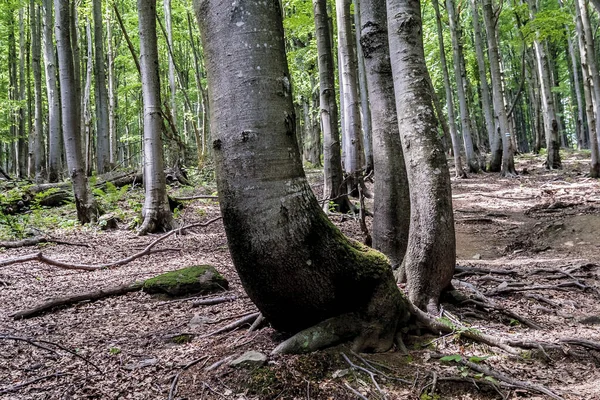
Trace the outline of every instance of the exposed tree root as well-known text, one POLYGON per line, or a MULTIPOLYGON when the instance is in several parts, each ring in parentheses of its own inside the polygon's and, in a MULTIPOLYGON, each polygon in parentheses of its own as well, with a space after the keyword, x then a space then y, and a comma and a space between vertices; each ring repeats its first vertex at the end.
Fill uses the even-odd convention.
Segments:
POLYGON ((204 338, 216 335, 222 333, 231 331, 245 324, 249 324, 253 322, 258 318, 260 314, 258 311, 254 313, 250 314, 239 319, 221 328, 202 336, 204 338))
POLYGON ((136 283, 88 292, 63 297, 55 298, 32 308, 16 312, 10 315, 15 319, 24 319, 33 317, 46 312, 56 307, 71 305, 83 301, 94 301, 108 297, 120 295, 139 290, 143 287, 143 283, 136 282, 136 283))
POLYGON ((173 378, 170 389, 169 393, 168 400, 172 400, 174 399, 177 392, 177 386, 180 375, 185 371, 195 365, 203 361, 207 362, 210 357, 211 356, 204 356, 195 360, 194 360, 182 367, 181 371, 178 372, 173 378))
POLYGON ((0 247, 9 248, 17 248, 30 246, 34 246, 41 243, 51 243, 68 245, 86 247, 91 247, 87 244, 70 242, 47 237, 33 237, 17 241, 0 241, 0 247))
POLYGON ((102 264, 79 264, 63 262, 58 260, 51 259, 40 252, 6 260, 0 260, 0 267, 31 261, 38 261, 50 265, 65 269, 84 270, 91 271, 105 269, 120 266, 128 263, 136 259, 156 252, 169 251, 176 251, 180 249, 153 249, 156 245, 175 233, 198 227, 205 227, 222 218, 218 217, 203 223, 198 223, 190 224, 179 229, 168 232, 158 238, 152 242, 143 250, 128 257, 108 263, 102 264))
POLYGON ((258 329, 264 324, 267 322, 265 317, 264 317, 261 312, 254 322, 250 327, 248 330, 248 333, 252 332, 258 329))

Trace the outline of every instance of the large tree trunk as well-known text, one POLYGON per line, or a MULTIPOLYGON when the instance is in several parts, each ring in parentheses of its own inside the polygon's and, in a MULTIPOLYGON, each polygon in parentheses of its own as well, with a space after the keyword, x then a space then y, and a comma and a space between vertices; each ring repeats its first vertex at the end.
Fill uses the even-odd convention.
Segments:
POLYGON ((61 161, 62 147, 60 122, 60 101, 56 78, 56 58, 54 50, 52 29, 53 23, 52 0, 44 0, 44 24, 43 31, 44 53, 45 73, 48 108, 48 176, 49 182, 58 182, 60 173, 62 168, 61 161))
POLYGON ((419 308, 434 312, 438 308, 440 292, 450 284, 454 270, 456 255, 454 225, 449 171, 441 142, 437 135, 437 124, 432 103, 429 79, 424 57, 420 0, 388 0, 387 9, 390 49, 399 126, 410 188, 411 214, 408 248, 404 261, 409 297, 419 308))
POLYGON ((432 2, 436 16, 436 23, 440 55, 440 65, 442 69, 444 84, 448 117, 448 126, 451 139, 455 165, 455 176, 459 178, 467 177, 463 167, 461 157, 461 148, 457 133, 454 104, 453 98, 453 94, 450 82, 447 64, 443 36, 443 31, 441 23, 441 18, 438 0, 432 0, 432 2))
POLYGON ((142 212, 144 220, 138 234, 143 234, 163 230, 170 230, 172 226, 172 213, 169 208, 166 190, 166 183, 163 171, 164 167, 163 149, 161 135, 162 117, 160 94, 159 68, 156 29, 156 0, 138 0, 139 31, 140 41, 140 60, 143 102, 144 128, 144 172, 145 200, 142 212))
POLYGON ((357 194, 358 179, 362 172, 364 165, 364 157, 361 128, 360 107, 360 101, 358 93, 357 67, 355 62, 356 58, 354 53, 356 48, 352 31, 352 17, 350 12, 351 0, 336 0, 336 10, 338 33, 338 42, 340 85, 340 97, 343 105, 342 110, 343 115, 342 124, 344 168, 348 189, 348 193, 357 194))
POLYGON ((109 171, 111 167, 110 147, 110 135, 108 115, 108 97, 106 85, 106 77, 104 60, 103 33, 102 4, 101 0, 93 0, 94 38, 95 64, 95 91, 96 125, 96 151, 97 173, 101 174, 109 171))
POLYGON ((362 23, 360 27, 361 36, 360 42, 365 61, 368 92, 372 111, 373 147, 375 182, 374 188, 375 196, 373 226, 373 247, 388 256, 394 269, 399 268, 406 252, 410 219, 410 202, 407 177, 396 113, 394 89, 388 41, 387 18, 385 0, 360 0, 362 23))
MULTIPOLYGON (((490 65, 492 88, 493 107, 498 123, 499 134, 495 136, 494 140, 502 140, 502 161, 501 172, 503 176, 511 176, 517 174, 514 165, 514 149, 512 145, 510 128, 504 102, 502 83, 502 77, 500 67, 500 59, 496 33, 496 22, 492 5, 492 0, 483 0, 483 12, 488 44, 488 54, 490 65)), ((498 172, 496 164, 491 164, 490 170, 494 172, 498 172)), ((498 147, 498 143, 493 143, 492 148, 494 149, 498 147)))
POLYGON ((75 76, 74 57, 71 40, 75 33, 71 32, 71 28, 75 25, 72 20, 75 16, 71 15, 71 8, 68 0, 55 0, 56 22, 55 26, 59 67, 60 89, 62 104, 62 125, 69 175, 72 180, 78 219, 82 224, 87 223, 96 217, 97 212, 96 205, 89 189, 87 177, 85 173, 81 141, 81 123, 79 99, 75 76))
POLYGON ((501 141, 493 139, 497 133, 495 127, 495 123, 493 115, 493 110, 490 98, 490 89, 487 78, 487 68, 484 53, 484 46, 482 38, 481 25, 478 8, 476 0, 470 0, 473 23, 475 50, 481 89, 481 106, 483 110, 484 120, 490 148, 493 157, 497 158, 496 165, 501 166, 501 158, 502 152, 501 141), (492 148, 492 143, 496 143, 497 148, 492 148))
MULTIPOLYGON (((321 128, 323 132, 324 189, 323 191, 324 197, 331 200, 338 212, 345 213, 352 208, 342 186, 343 180, 340 139, 338 127, 338 108, 335 93, 334 66, 332 48, 332 38, 327 11, 327 0, 313 0, 313 6, 315 23, 318 60, 320 91, 320 108, 321 128)), ((326 203, 323 208, 328 209, 330 204, 326 203)))
POLYGON ((405 303, 393 280, 391 268, 383 255, 347 239, 333 226, 322 211, 305 178, 295 136, 292 96, 283 38, 282 14, 277 2, 244 2, 218 1, 194 1, 205 53, 211 112, 214 153, 221 209, 231 255, 246 292, 275 329, 294 332, 333 317, 318 326, 324 335, 297 347, 296 351, 309 350, 321 339, 321 346, 354 339, 354 349, 383 351, 391 347, 399 319, 406 314, 405 303), (261 96, 255 96, 256 90, 261 90, 261 96))
POLYGON ((576 25, 578 33, 580 51, 583 82, 590 139, 591 159, 590 175, 594 178, 600 177, 600 153, 598 147, 598 133, 600 129, 600 78, 596 60, 594 41, 589 19, 587 5, 585 0, 577 0, 575 7, 576 11, 576 25))
POLYGON ((461 34, 460 22, 456 14, 454 4, 454 0, 446 0, 446 7, 448 14, 453 52, 454 68, 457 94, 459 102, 459 109, 461 122, 462 134, 465 151, 465 155, 468 166, 469 172, 475 173, 479 172, 479 161, 474 149, 470 122, 470 117, 466 94, 466 74, 463 74, 464 68, 464 58, 462 54, 461 34))
POLYGON ((40 30, 41 24, 41 8, 35 4, 33 0, 31 0, 30 7, 32 14, 30 17, 32 50, 32 66, 34 78, 34 110, 35 119, 34 126, 34 141, 33 148, 35 168, 35 181, 38 183, 44 179, 46 174, 45 150, 43 132, 42 97, 41 49, 41 34, 40 30))

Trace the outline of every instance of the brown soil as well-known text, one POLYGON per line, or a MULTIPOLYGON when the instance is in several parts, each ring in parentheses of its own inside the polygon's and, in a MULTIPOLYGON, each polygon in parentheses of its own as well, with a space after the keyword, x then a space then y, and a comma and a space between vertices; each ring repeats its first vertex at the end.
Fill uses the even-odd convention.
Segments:
MULTIPOLYGON (((232 368, 225 364, 208 372, 204 368, 224 358, 254 349, 268 354, 282 338, 269 327, 247 334, 247 326, 229 333, 202 337, 256 309, 244 293, 229 257, 221 222, 167 240, 158 247, 174 250, 153 254, 117 268, 92 272, 64 270, 30 261, 0 269, 0 333, 55 342, 83 357, 90 363, 50 344, 51 352, 26 343, 0 339, 0 399, 168 399, 174 376, 180 372, 175 399, 356 399, 347 384, 369 399, 453 399, 550 398, 543 395, 518 389, 495 388, 478 383, 444 381, 444 377, 477 374, 452 362, 439 362, 439 355, 490 356, 480 363, 514 378, 546 386, 566 399, 600 399, 600 352, 564 344, 560 351, 549 352, 550 359, 538 356, 517 358, 495 348, 458 339, 458 335, 411 335, 406 339, 409 355, 398 352, 363 356, 387 376, 376 375, 381 393, 367 374, 351 370, 341 354, 346 354, 356 365, 367 366, 343 346, 304 356, 274 356, 262 368, 251 370, 232 368), (8 315, 54 297, 129 283, 178 268, 200 264, 212 264, 230 281, 230 293, 238 296, 237 301, 192 309, 190 301, 171 302, 139 292, 60 309, 31 319, 15 321, 8 315), (196 315, 206 318, 203 326, 192 328, 188 323, 196 315), (179 333, 192 333, 192 341, 172 340, 179 333), (183 366, 201 357, 201 362, 182 372, 183 366), (434 376, 438 379, 432 392, 434 376)), ((495 174, 481 174, 453 182, 458 258, 458 266, 506 270, 508 274, 463 275, 458 277, 488 294, 497 289, 548 284, 552 289, 527 290, 494 296, 494 302, 538 324, 542 329, 532 329, 495 311, 484 311, 465 306, 443 305, 468 326, 499 337, 557 343, 566 337, 600 341, 600 314, 598 280, 600 260, 597 237, 600 227, 600 183, 585 176, 588 160, 577 154, 570 154, 562 171, 545 171, 540 158, 528 156, 518 159, 518 170, 528 169, 526 174, 504 179, 495 174), (576 281, 581 286, 557 287, 558 284, 576 281)), ((101 263, 122 258, 140 250, 158 236, 139 237, 127 229, 105 232, 88 227, 66 232, 54 232, 63 240, 88 243, 89 248, 60 245, 6 250, 0 254, 0 260, 40 251, 62 261, 101 263)), ((195 201, 182 215, 185 224, 218 216, 218 207, 213 201, 195 201)), ((360 238, 358 220, 333 216, 334 221, 349 235, 360 238)), ((311 172, 310 181, 319 182, 318 173, 311 172)))

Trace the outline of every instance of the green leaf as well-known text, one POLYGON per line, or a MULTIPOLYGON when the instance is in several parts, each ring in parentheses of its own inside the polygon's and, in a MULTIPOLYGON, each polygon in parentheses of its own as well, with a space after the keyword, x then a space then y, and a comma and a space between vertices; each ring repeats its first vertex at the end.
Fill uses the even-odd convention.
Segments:
POLYGON ((452 355, 445 356, 439 359, 441 360, 439 361, 450 362, 452 361, 459 362, 463 359, 462 358, 461 356, 457 354, 454 354, 452 355))
POLYGON ((479 356, 471 356, 469 359, 469 361, 476 363, 479 363, 489 358, 489 356, 477 357, 479 356))

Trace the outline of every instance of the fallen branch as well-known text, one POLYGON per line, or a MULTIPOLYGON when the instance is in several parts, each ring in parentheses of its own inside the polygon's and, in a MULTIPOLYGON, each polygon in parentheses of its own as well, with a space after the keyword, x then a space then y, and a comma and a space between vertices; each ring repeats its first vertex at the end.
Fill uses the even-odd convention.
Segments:
POLYGON ((178 372, 173 378, 169 393, 168 400, 173 400, 175 397, 177 389, 177 385, 180 375, 185 371, 195 365, 203 361, 207 362, 210 357, 211 356, 204 356, 195 360, 194 360, 182 367, 181 371, 178 372))
POLYGON ((41 243, 50 243, 70 245, 76 246, 87 247, 91 247, 87 244, 81 243, 76 243, 65 241, 60 240, 47 237, 34 237, 32 238, 27 238, 22 240, 14 241, 0 241, 0 247, 9 248, 17 248, 37 245, 41 243))
POLYGON ((261 312, 254 322, 250 327, 248 330, 248 333, 252 332, 258 329, 262 324, 266 322, 266 318, 264 317, 262 313, 261 312))
POLYGON ((49 352, 56 353, 56 351, 44 345, 48 345, 55 346, 60 349, 84 361, 85 363, 90 365, 94 368, 101 374, 103 374, 102 370, 96 365, 84 357, 73 351, 72 351, 57 343, 52 342, 40 339, 34 339, 23 337, 0 333, 0 340, 7 340, 20 341, 25 342, 33 346, 49 352))
POLYGON ((180 201, 187 201, 199 199, 211 199, 218 200, 219 198, 218 196, 206 195, 197 195, 193 196, 175 197, 172 197, 173 200, 180 201))
POLYGON ((84 301, 94 301, 108 297, 120 295, 139 290, 143 287, 143 283, 136 282, 132 284, 119 286, 106 289, 102 289, 69 296, 59 297, 48 301, 32 308, 16 312, 10 315, 15 319, 23 319, 32 317, 43 313, 56 307, 69 305, 84 301))
POLYGON ((59 377, 68 375, 62 372, 55 372, 57 373, 50 374, 32 379, 19 384, 13 385, 0 390, 0 395, 15 392, 29 385, 45 380, 55 377, 59 377))
POLYGON ((222 218, 220 216, 205 223, 198 223, 190 224, 179 229, 170 231, 151 242, 145 249, 128 257, 112 262, 104 264, 77 264, 64 262, 52 259, 46 256, 41 252, 31 254, 24 256, 0 261, 0 267, 31 261, 38 261, 50 265, 65 269, 84 270, 91 271, 105 269, 120 266, 128 263, 136 259, 158 251, 170 251, 174 249, 166 249, 152 250, 156 245, 177 232, 197 227, 205 227, 222 218))
POLYGON ((510 270, 502 269, 492 269, 488 268, 472 267, 456 265, 455 270, 455 277, 470 275, 486 275, 490 274, 503 275, 512 275, 518 272, 510 270))
POLYGON ((342 356, 346 362, 347 362, 351 369, 358 371, 361 371, 367 374, 370 378, 377 390, 382 396, 383 398, 387 398, 386 397, 378 383, 376 379, 375 378, 375 373, 366 368, 359 366, 355 364, 343 353, 341 353, 342 356))
POLYGON ((595 350, 600 351, 600 342, 585 339, 569 338, 563 338, 559 340, 561 341, 559 342, 589 348, 595 350))
POLYGON ((249 324, 258 318, 261 312, 255 312, 237 320, 237 321, 231 323, 221 328, 207 334, 201 337, 205 338, 233 330, 245 324, 249 324))
POLYGON ((197 307, 205 305, 213 305, 220 304, 226 302, 230 302, 235 300, 238 298, 235 296, 226 296, 224 297, 220 297, 203 299, 197 300, 192 303, 192 307, 197 307))

